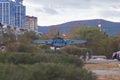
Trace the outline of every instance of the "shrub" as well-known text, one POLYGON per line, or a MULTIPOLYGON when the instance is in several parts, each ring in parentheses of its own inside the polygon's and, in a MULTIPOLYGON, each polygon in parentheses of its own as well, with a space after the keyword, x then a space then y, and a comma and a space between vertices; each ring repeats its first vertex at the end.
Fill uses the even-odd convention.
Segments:
POLYGON ((18 66, 11 64, 3 64, 5 65, 1 64, 0 65, 0 74, 1 72, 0 76, 0 80, 29 80, 30 79, 29 75, 30 75, 27 68, 24 66, 22 66, 18 65, 18 66))
POLYGON ((32 53, 7 53, 3 54, 0 54, 0 62, 2 63, 6 63, 21 64, 28 64, 43 63, 41 62, 48 63, 59 63, 66 64, 64 65, 70 64, 81 67, 83 66, 83 64, 82 59, 81 61, 78 57, 70 55, 64 54, 59 54, 55 53, 57 54, 47 53, 34 54, 32 53))
POLYGON ((69 54, 80 56, 85 54, 88 50, 85 48, 81 48, 74 46, 68 46, 61 49, 61 50, 66 53, 69 54))
POLYGON ((0 80, 87 80, 91 79, 92 80, 96 80, 96 79, 95 75, 88 71, 82 68, 83 67, 83 63, 78 57, 71 55, 66 54, 62 54, 62 52, 51 53, 53 52, 51 51, 48 53, 41 53, 37 54, 33 53, 10 53, 0 54, 0 80))
POLYGON ((7 65, 0 64, 0 79, 3 80, 90 80, 88 79, 92 80, 96 80, 96 79, 95 75, 88 71, 84 69, 71 65, 56 64, 52 63, 42 63, 40 64, 36 64, 29 66, 31 65, 16 65, 10 64, 12 65, 5 64, 7 65))

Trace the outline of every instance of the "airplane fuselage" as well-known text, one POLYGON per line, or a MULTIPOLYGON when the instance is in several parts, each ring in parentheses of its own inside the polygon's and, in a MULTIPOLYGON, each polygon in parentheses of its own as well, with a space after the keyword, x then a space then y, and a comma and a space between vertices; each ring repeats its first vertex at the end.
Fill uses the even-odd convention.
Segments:
POLYGON ((51 46, 56 47, 61 47, 66 46, 67 43, 66 42, 64 39, 60 37, 55 37, 57 38, 54 38, 52 43, 51 46))

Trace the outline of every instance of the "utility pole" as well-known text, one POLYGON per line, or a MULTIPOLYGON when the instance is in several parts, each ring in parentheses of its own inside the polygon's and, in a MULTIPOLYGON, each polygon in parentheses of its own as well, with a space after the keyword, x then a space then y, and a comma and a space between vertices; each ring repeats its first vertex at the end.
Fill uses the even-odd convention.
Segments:
POLYGON ((3 27, 4 25, 0 23, 0 50, 2 53, 6 52, 6 47, 3 43, 3 27))
POLYGON ((0 22, 0 44, 3 44, 3 26, 0 22))
POLYGON ((100 31, 101 33, 102 31, 102 25, 100 20, 98 23, 98 27, 100 31))

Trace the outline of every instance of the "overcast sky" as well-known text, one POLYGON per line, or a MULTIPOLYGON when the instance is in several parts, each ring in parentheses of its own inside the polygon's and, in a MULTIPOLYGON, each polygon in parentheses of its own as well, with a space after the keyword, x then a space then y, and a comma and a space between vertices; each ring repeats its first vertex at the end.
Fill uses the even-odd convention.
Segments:
POLYGON ((42 26, 51 25, 59 24, 71 21, 78 20, 95 19, 104 19, 116 22, 120 22, 120 0, 24 0, 24 5, 26 6, 27 14, 27 15, 34 16, 38 17, 38 24, 42 26))

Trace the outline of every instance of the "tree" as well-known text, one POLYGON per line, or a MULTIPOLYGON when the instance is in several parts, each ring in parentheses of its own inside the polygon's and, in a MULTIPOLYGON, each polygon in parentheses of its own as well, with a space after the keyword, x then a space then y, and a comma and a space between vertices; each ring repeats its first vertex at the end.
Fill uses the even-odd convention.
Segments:
MULTIPOLYGON (((42 35, 41 38, 42 39, 53 39, 54 37, 58 36, 58 31, 60 31, 59 28, 58 28, 54 26, 50 26, 49 29, 48 33, 42 35)), ((60 34, 59 36, 61 36, 60 34)))
POLYGON ((13 42, 17 41, 16 40, 15 30, 10 26, 8 25, 6 29, 5 28, 5 32, 3 32, 3 41, 8 43, 13 42))
POLYGON ((110 45, 110 41, 108 40, 108 36, 103 32, 99 31, 99 29, 98 28, 84 27, 79 27, 76 29, 76 33, 75 31, 73 38, 76 39, 83 39, 87 40, 87 42, 86 47, 91 50, 92 50, 93 53, 91 54, 100 55, 106 55, 106 57, 109 53, 110 46, 108 45, 110 45))
POLYGON ((33 31, 29 32, 26 32, 23 34, 19 36, 19 41, 26 44, 29 44, 33 41, 31 40, 39 39, 39 36, 36 35, 35 32, 31 32, 33 31))

